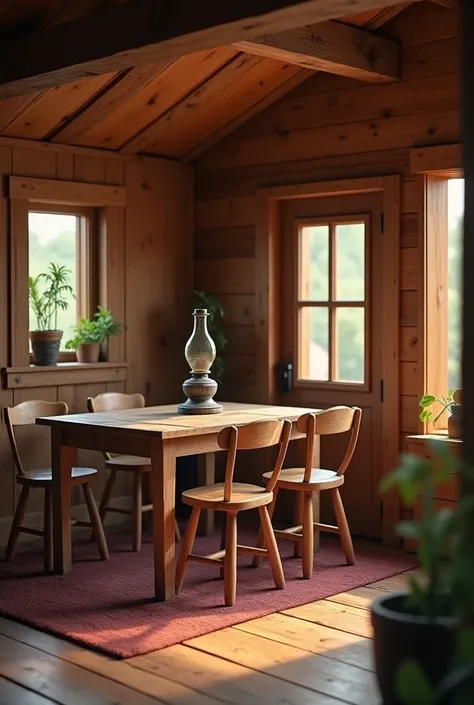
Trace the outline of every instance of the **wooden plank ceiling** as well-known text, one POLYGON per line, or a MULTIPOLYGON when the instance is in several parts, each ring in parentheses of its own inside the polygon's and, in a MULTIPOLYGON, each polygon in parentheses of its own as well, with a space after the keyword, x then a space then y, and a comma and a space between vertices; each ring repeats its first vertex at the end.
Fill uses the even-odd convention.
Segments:
MULTIPOLYGON (((190 161, 238 126, 282 96, 314 73, 314 68, 326 65, 307 56, 297 64, 290 54, 298 39, 294 30, 272 47, 271 57, 279 56, 286 61, 270 57, 263 47, 271 37, 247 46, 220 47, 121 71, 89 77, 39 92, 16 96, 0 102, 0 136, 11 137, 135 153, 152 154, 190 161), (285 54, 277 54, 283 46, 285 54)), ((3 0, 0 4, 0 41, 72 20, 103 5, 105 0, 3 0)), ((367 12, 340 19, 345 24, 374 31, 405 8, 409 2, 367 12)), ((384 44, 379 52, 382 57, 373 70, 373 80, 390 80, 397 77, 390 70, 397 60, 393 54, 387 58, 387 48, 384 44)), ((351 68, 345 74, 371 80, 359 63, 360 56, 353 60, 348 55, 343 62, 351 68)), ((326 70, 345 73, 330 65, 326 70)), ((339 23, 326 23, 335 25, 338 34, 339 23)), ((375 36, 375 41, 388 42, 375 36)))

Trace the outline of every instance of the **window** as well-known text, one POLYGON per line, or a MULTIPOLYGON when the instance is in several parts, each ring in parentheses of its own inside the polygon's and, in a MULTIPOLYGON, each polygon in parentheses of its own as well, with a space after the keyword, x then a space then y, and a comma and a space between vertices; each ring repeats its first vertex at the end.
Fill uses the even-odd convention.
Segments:
MULTIPOLYGON (((57 328, 65 332, 61 342, 62 360, 68 359, 68 353, 64 353, 67 341, 70 339, 73 327, 81 316, 90 316, 95 307, 97 296, 95 282, 94 231, 94 209, 51 206, 31 203, 28 213, 29 276, 34 277, 48 271, 50 262, 65 267, 69 273, 69 283, 72 288, 72 293, 65 293, 64 298, 68 305, 67 309, 58 311, 57 328)), ((29 306, 30 329, 35 329, 37 324, 35 315, 29 306)), ((73 353, 71 359, 76 359, 73 353)))
POLYGON ((462 230, 464 210, 464 179, 454 179, 448 179, 447 190, 447 211, 448 219, 447 242, 448 249, 447 256, 447 275, 448 279, 447 294, 447 340, 448 362, 448 376, 447 385, 448 389, 455 389, 461 387, 461 366, 460 362, 461 354, 461 266, 462 244, 462 230))
POLYGON ((367 296, 367 270, 366 219, 362 217, 349 219, 339 218, 333 220, 302 222, 298 223, 298 345, 297 380, 323 383, 353 384, 362 385, 367 382, 365 344, 368 321, 367 296))

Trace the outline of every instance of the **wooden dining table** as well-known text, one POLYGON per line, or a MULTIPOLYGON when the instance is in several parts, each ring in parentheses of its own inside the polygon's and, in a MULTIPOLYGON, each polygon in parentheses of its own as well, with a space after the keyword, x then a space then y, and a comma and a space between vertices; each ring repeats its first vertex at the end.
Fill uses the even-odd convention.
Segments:
MULTIPOLYGON (((224 402, 222 413, 210 415, 178 415, 176 405, 159 406, 115 412, 74 414, 57 417, 39 417, 36 424, 50 426, 52 463, 54 571, 57 575, 71 572, 71 469, 76 464, 77 448, 146 457, 151 458, 150 492, 153 509, 153 527, 155 600, 166 601, 175 596, 175 492, 176 458, 193 455, 211 455, 220 450, 217 441, 218 434, 224 427, 269 419, 289 419, 293 424, 291 440, 303 438, 296 428, 296 421, 302 414, 319 409, 224 402)), ((315 443, 314 463, 319 463, 319 443, 315 443)), ((208 483, 213 481, 213 463, 209 463, 208 483)), ((260 471, 254 482, 260 483, 260 471)))

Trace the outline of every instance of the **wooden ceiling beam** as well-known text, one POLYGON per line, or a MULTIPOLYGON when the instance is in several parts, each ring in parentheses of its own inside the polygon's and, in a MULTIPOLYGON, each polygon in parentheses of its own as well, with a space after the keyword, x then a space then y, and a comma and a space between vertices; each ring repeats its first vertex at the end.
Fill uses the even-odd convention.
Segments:
POLYGON ((277 34, 235 44, 234 46, 242 51, 267 57, 313 70, 317 70, 372 82, 391 81, 398 79, 400 75, 400 47, 396 42, 384 38, 362 29, 333 21, 329 21, 316 25, 308 26, 277 34))
POLYGON ((456 8, 460 7, 460 0, 432 0, 433 3, 449 8, 456 8))
MULTIPOLYGON (((85 16, 2 44, 0 48, 0 98, 41 90, 95 74, 108 73, 217 46, 250 40, 371 8, 375 0, 228 0, 224 2, 220 0, 175 0, 166 3, 161 0, 129 0, 118 4, 108 5, 85 16)), ((394 0, 377 0, 378 7, 387 7, 394 0)))

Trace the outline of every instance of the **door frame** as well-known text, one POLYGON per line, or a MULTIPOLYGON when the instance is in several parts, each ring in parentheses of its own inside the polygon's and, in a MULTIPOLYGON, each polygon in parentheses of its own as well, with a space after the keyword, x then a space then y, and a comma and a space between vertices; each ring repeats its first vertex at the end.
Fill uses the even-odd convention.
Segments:
MULTIPOLYGON (((382 404, 382 474, 386 475, 397 465, 399 457, 400 429, 399 409, 400 403, 400 363, 399 340, 401 193, 401 175, 390 175, 373 177, 293 184, 258 188, 256 196, 256 216, 255 284, 256 300, 256 386, 259 403, 275 403, 278 394, 276 368, 281 352, 281 312, 280 297, 282 282, 282 231, 281 204, 285 200, 362 194, 380 192, 382 196, 384 220, 382 270, 382 299, 384 313, 382 371, 384 383, 384 398, 397 400, 395 404, 382 404)), ((384 544, 400 547, 400 540, 395 530, 400 517, 401 503, 394 491, 382 498, 383 509, 382 530, 384 544)))

